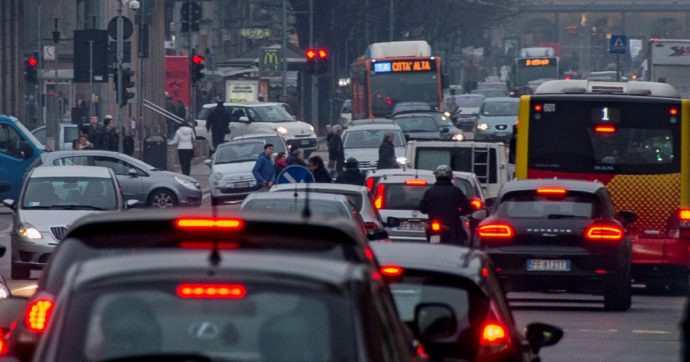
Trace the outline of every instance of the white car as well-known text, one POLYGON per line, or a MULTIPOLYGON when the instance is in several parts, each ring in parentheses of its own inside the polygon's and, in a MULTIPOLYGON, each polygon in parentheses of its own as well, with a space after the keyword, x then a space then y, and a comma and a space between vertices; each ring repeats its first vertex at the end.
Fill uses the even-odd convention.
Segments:
POLYGON ((280 152, 284 152, 287 154, 289 150, 282 137, 281 137, 275 132, 270 133, 258 133, 250 134, 239 136, 232 137, 232 141, 243 140, 261 140, 268 144, 274 145, 273 152, 274 157, 280 152))
MULTIPOLYGON (((238 136, 256 133, 278 132, 289 148, 303 148, 307 156, 317 149, 317 138, 312 125, 295 119, 286 109, 284 103, 260 102, 248 102, 246 103, 223 103, 231 116, 230 129, 230 134, 226 135, 226 141, 238 136)), ((211 110, 218 105, 214 103, 204 105, 198 116, 197 129, 202 122, 205 131, 206 120, 211 110)))
POLYGON ((261 139, 252 139, 248 140, 242 140, 232 141, 219 145, 212 158, 203 162, 210 167, 209 180, 211 199, 212 205, 218 205, 226 201, 239 200, 259 188, 253 175, 252 170, 260 153, 262 153, 265 141, 261 139))
POLYGON ((360 170, 365 171, 376 169, 378 160, 378 149, 382 142, 384 135, 389 132, 393 134, 394 138, 393 142, 398 163, 402 165, 406 163, 405 152, 406 142, 402 130, 396 123, 391 120, 385 119, 368 119, 352 121, 351 125, 343 134, 343 140, 345 159, 352 157, 358 160, 360 170))

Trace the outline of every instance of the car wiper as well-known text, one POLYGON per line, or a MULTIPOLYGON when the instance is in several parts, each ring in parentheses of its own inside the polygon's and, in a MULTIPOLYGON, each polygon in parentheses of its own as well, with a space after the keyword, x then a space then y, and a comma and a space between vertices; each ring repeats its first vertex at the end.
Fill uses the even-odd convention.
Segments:
POLYGON ((90 205, 53 205, 49 208, 52 209, 56 209, 75 210, 107 210, 107 209, 90 205))
POLYGON ((158 361, 162 360, 174 362, 209 362, 213 360, 210 357, 199 354, 184 354, 164 353, 155 354, 137 355, 132 356, 120 357, 112 359, 104 360, 106 362, 129 362, 158 361))
POLYGON ((549 219, 561 219, 568 218, 587 219, 587 217, 583 216, 574 215, 570 214, 550 214, 546 216, 549 219))

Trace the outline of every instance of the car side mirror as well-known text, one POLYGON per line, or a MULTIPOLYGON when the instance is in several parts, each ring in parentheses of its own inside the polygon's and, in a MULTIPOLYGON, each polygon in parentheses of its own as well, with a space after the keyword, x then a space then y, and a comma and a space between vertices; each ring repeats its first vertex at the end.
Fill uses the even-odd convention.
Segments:
POLYGON ((471 217, 476 220, 482 220, 486 219, 489 215, 489 213, 487 209, 486 208, 482 208, 482 209, 476 211, 471 214, 471 217))
POLYGON ((621 221, 624 225, 626 225, 634 223, 637 219, 637 215, 633 212, 626 210, 621 210, 616 214, 616 218, 621 221))
POLYGON ((534 354, 537 355, 541 348, 551 346, 557 344, 563 336, 563 331, 558 327, 543 323, 530 323, 525 329, 526 338, 534 354))
POLYGON ((250 119, 246 116, 242 116, 237 120, 240 122, 247 123, 251 123, 250 119))
POLYGON ((383 229, 377 229, 367 234, 368 240, 373 241, 375 241, 389 239, 389 235, 387 231, 383 229))
POLYGON ((21 151, 22 157, 24 159, 28 159, 33 157, 34 153, 34 151, 32 147, 26 142, 20 142, 19 147, 21 151))
POLYGON ((131 167, 128 171, 128 175, 131 177, 137 177, 138 175, 138 173, 136 169, 132 168, 131 167))
POLYGON ((15 209, 15 200, 11 199, 6 199, 2 201, 3 205, 11 209, 15 209))
POLYGON ((212 165, 212 161, 211 159, 207 159, 202 162, 209 167, 213 166, 212 165))
POLYGON ((443 343, 456 334, 457 328, 457 323, 456 316, 453 310, 449 305, 441 303, 420 303, 415 308, 413 328, 417 338, 424 344, 443 343))
POLYGON ((128 209, 135 208, 139 207, 141 204, 139 200, 134 199, 130 199, 126 201, 126 206, 128 209))
POLYGON ((399 227, 401 223, 400 220, 400 219, 393 217, 388 217, 386 224, 387 227, 399 227))

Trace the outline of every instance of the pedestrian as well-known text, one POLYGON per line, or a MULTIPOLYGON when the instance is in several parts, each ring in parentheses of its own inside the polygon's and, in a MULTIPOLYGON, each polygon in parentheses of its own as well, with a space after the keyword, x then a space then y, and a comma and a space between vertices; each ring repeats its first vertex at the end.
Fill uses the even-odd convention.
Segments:
POLYGON ((185 124, 178 128, 173 139, 169 143, 169 145, 177 145, 178 156, 182 173, 188 176, 190 173, 192 159, 194 155, 194 134, 193 129, 186 124, 185 124))
POLYGON ((72 150, 78 150, 79 148, 79 139, 74 139, 72 142, 72 150))
POLYGON ((332 180, 328 171, 325 166, 323 159, 319 156, 316 155, 309 158, 309 168, 313 175, 316 183, 331 183, 332 180))
POLYGON ((79 141, 77 145, 76 150, 87 150, 94 149, 94 145, 89 141, 89 137, 85 134, 81 134, 79 138, 79 141))
POLYGON ((305 156, 304 155, 304 150, 300 148, 296 148, 290 152, 290 154, 286 160, 286 162, 288 166, 293 165, 299 165, 304 167, 308 167, 305 161, 304 160, 305 156))
POLYGON ((358 167, 358 163, 357 159, 351 157, 346 160, 345 165, 345 171, 340 174, 337 178, 335 182, 338 183, 355 185, 360 186, 364 186, 365 182, 365 176, 358 167))
POLYGON ((187 111, 184 103, 182 100, 178 100, 175 113, 181 119, 186 121, 187 119, 187 111))
POLYGON ((127 133, 125 137, 123 139, 123 153, 128 154, 126 155, 132 156, 134 152, 134 138, 131 133, 127 133))
MULTIPOLYGON (((104 149, 103 144, 104 133, 104 129, 99 123, 97 115, 90 117, 89 124, 81 131, 88 137, 87 139, 94 149, 104 149)), ((112 116, 106 115, 105 119, 112 119, 112 116)))
MULTIPOLYGON (((166 117, 166 138, 169 140, 173 138, 178 127, 177 122, 170 117, 166 117)), ((165 110, 171 114, 176 115, 176 106, 171 96, 165 91, 165 110)))
POLYGON ((117 130, 113 123, 111 118, 105 118, 104 121, 104 126, 103 145, 104 149, 110 151, 119 152, 119 135, 117 134, 117 130))
POLYGON ((332 171, 337 175, 341 173, 343 169, 345 158, 343 144, 341 136, 344 129, 339 125, 337 125, 332 128, 327 137, 328 150, 329 152, 328 169, 332 171))
POLYGON ((393 133, 389 132, 386 132, 383 139, 378 151, 379 157, 377 165, 377 169, 388 169, 399 168, 396 159, 395 151, 395 147, 393 143, 394 137, 393 133))
POLYGON ((286 161, 286 156, 285 152, 280 151, 277 155, 275 159, 275 164, 274 169, 275 167, 275 172, 276 178, 282 170, 288 166, 287 162, 286 161))
POLYGON ((212 141, 214 149, 224 142, 225 136, 230 133, 229 127, 230 119, 230 114, 225 108, 223 100, 219 97, 216 98, 217 105, 214 109, 210 111, 207 118, 206 127, 207 131, 210 131, 212 135, 212 141))
POLYGON ((264 145, 264 152, 259 155, 253 168, 252 171, 257 183, 260 187, 259 191, 267 191, 273 185, 273 181, 275 178, 275 169, 272 160, 273 146, 271 143, 264 145))

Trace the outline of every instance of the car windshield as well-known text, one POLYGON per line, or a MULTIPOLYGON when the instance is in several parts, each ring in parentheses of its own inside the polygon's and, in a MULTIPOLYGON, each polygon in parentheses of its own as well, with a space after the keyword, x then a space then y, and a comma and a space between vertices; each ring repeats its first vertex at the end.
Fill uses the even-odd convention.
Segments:
POLYGON ((400 127, 404 132, 439 132, 439 130, 435 119, 431 116, 410 116, 406 117, 402 117, 396 118, 394 120, 400 127))
POLYGON ((422 186, 420 185, 390 184, 386 184, 383 209, 402 210, 419 210, 419 207, 424 194, 431 186, 427 185, 422 186))
POLYGON ((486 116, 517 116, 519 107, 519 101, 493 101, 491 102, 485 102, 482 107, 481 115, 486 116))
POLYGON ((91 289, 74 294, 67 308, 65 322, 60 331, 59 361, 99 361, 139 356, 152 360, 194 355, 206 357, 214 361, 268 361, 283 360, 350 361, 357 359, 354 347, 353 307, 346 296, 305 284, 286 286, 286 283, 257 282, 237 284, 236 276, 227 288, 240 294, 233 298, 194 298, 186 295, 184 285, 194 284, 188 281, 164 281, 129 283, 124 287, 110 286, 91 289))
POLYGON ((43 177, 41 178, 31 178, 27 183, 22 202, 22 209, 49 209, 72 210, 117 210, 116 190, 113 181, 108 178, 76 177, 43 177))
POLYGON ((366 130, 355 130, 346 132, 344 138, 344 148, 377 148, 381 145, 383 138, 386 133, 391 132, 394 136, 393 143, 395 147, 404 147, 404 137, 400 131, 387 129, 368 129, 366 130))
MULTIPOLYGON (((282 198, 280 199, 263 199, 251 200, 242 206, 242 210, 263 211, 279 213, 283 213, 287 212, 296 213, 303 212, 305 202, 305 198, 282 198)), ((323 215, 334 217, 342 217, 352 219, 352 216, 346 207, 336 201, 330 201, 309 199, 309 207, 312 214, 323 215)))
POLYGON ((287 112, 284 107, 280 106, 261 106, 259 107, 247 107, 246 109, 249 114, 250 118, 253 122, 268 122, 272 123, 287 122, 293 122, 295 121, 294 117, 287 112))
POLYGON ((219 147, 214 156, 214 164, 238 163, 239 162, 255 161, 263 151, 264 143, 262 142, 252 142, 250 143, 230 143, 219 147))
POLYGON ((456 105, 460 108, 477 108, 481 106, 485 97, 479 96, 456 96, 452 99, 454 99, 456 105))
POLYGON ((511 192, 504 196, 497 205, 496 212, 499 216, 514 218, 547 219, 564 219, 573 218, 590 219, 600 217, 601 211, 601 205, 597 196, 593 194, 580 192, 569 192, 564 196, 557 197, 547 196, 540 196, 534 191, 521 191, 519 192, 511 192))

